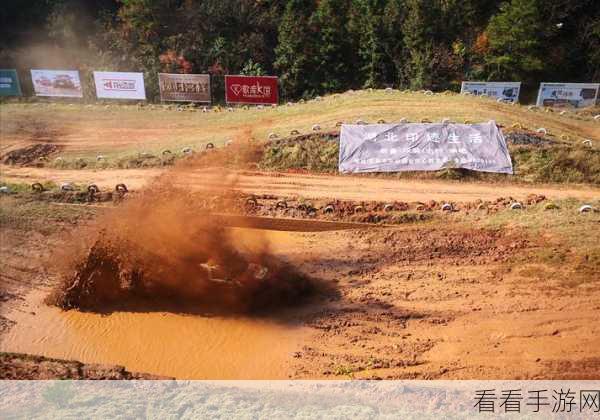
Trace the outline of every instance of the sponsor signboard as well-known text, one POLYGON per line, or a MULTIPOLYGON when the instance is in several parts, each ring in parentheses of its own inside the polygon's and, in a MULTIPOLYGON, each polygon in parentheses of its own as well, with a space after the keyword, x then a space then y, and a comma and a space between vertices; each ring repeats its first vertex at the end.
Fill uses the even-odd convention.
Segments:
POLYGON ((97 96, 98 98, 117 99, 146 99, 143 73, 135 72, 99 72, 95 71, 93 73, 97 96))
POLYGON ((253 76, 225 75, 226 103, 257 104, 278 104, 278 80, 276 76, 253 76))
POLYGON ((80 79, 79 72, 75 70, 58 70, 32 69, 31 72, 33 86, 36 96, 65 97, 78 97, 83 97, 80 79))
POLYGON ((16 69, 0 69, 0 96, 21 96, 22 94, 18 76, 16 69))
POLYGON ((480 95, 489 96, 494 98, 512 102, 518 102, 520 87, 522 82, 483 82, 463 81, 461 87, 461 93, 469 92, 474 95, 480 95))
POLYGON ((537 99, 537 106, 554 107, 569 107, 580 108, 595 105, 598 98, 598 93, 600 88, 600 84, 596 83, 541 83, 540 86, 537 99))
POLYGON ((159 84, 161 101, 203 102, 211 103, 210 75, 206 74, 175 74, 159 73, 159 84))
POLYGON ((471 125, 461 124, 423 124, 411 123, 401 124, 343 125, 341 130, 339 160, 339 172, 388 172, 438 170, 445 168, 465 168, 471 170, 512 174, 513 170, 510 155, 503 135, 494 121, 471 125))

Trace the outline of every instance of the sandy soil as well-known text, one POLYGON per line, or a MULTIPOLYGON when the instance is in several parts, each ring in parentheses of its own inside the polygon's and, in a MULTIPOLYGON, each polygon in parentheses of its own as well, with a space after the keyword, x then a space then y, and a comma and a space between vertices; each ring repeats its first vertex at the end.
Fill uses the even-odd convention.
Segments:
MULTIPOLYGON (((493 200, 499 197, 511 197, 522 200, 529 194, 542 194, 551 199, 569 198, 592 199, 600 197, 600 188, 588 186, 489 184, 481 183, 467 183, 444 181, 402 180, 395 179, 334 175, 293 174, 272 172, 230 172, 226 177, 220 177, 217 171, 195 169, 169 172, 175 183, 186 188, 197 189, 215 188, 235 185, 236 189, 246 193, 265 194, 274 194, 282 196, 302 195, 307 198, 324 198, 373 201, 422 201, 435 200, 458 201, 493 200)), ((4 180, 15 182, 34 182, 51 180, 57 183, 70 182, 85 184, 95 184, 104 189, 112 190, 117 183, 124 183, 131 189, 138 189, 150 185, 156 177, 166 174, 167 170, 155 169, 92 170, 60 170, 56 169, 19 167, 0 165, 0 172, 4 180)))

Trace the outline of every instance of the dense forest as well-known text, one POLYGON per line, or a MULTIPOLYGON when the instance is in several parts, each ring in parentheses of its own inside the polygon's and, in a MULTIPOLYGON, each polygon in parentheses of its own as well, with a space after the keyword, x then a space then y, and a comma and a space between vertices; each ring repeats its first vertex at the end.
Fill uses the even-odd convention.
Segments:
POLYGON ((0 68, 18 68, 23 75, 31 68, 68 68, 81 70, 84 76, 92 70, 145 71, 148 98, 157 98, 157 72, 210 73, 217 85, 223 74, 272 74, 280 76, 281 97, 289 99, 365 87, 387 87, 442 90, 458 88, 462 80, 500 80, 523 81, 525 90, 535 89, 540 81, 600 82, 600 3, 596 0, 203 0, 4 0, 0 12, 0 68))

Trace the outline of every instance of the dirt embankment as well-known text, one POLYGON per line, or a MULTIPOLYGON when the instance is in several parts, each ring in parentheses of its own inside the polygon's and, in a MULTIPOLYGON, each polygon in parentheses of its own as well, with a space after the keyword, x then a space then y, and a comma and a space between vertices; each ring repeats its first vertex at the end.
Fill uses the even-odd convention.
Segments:
POLYGON ((77 361, 64 360, 24 354, 12 353, 0 353, 0 380, 44 380, 55 379, 72 380, 143 380, 170 379, 170 378, 142 373, 131 372, 120 366, 114 366, 95 364, 84 364, 77 361))

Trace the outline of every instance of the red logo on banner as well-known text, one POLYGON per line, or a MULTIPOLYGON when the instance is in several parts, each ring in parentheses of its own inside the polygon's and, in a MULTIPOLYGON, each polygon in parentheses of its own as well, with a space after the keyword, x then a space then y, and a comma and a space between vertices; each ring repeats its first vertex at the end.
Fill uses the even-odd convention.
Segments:
POLYGON ((131 91, 136 91, 135 84, 135 80, 129 80, 107 79, 102 80, 105 90, 131 91))
POLYGON ((264 104, 278 104, 278 79, 274 76, 235 76, 225 75, 226 103, 264 104))

